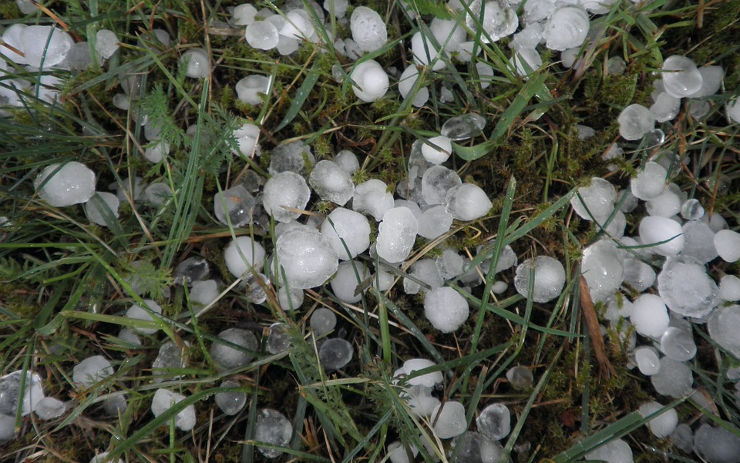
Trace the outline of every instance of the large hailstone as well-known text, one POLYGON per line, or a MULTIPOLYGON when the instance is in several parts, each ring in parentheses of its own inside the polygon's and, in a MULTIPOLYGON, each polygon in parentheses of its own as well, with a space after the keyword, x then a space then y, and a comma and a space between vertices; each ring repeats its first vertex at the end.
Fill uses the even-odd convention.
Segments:
POLYGON ((591 296, 594 301, 603 301, 615 293, 622 283, 624 274, 624 269, 620 252, 611 240, 600 240, 583 250, 583 257, 581 267, 582 274, 586 280, 591 296))
POLYGON ((210 72, 210 62, 206 50, 199 48, 193 48, 184 52, 180 60, 180 65, 186 66, 185 76, 198 79, 207 77, 210 72))
POLYGON ((714 280, 707 275, 705 267, 693 258, 686 256, 680 256, 675 258, 668 258, 657 278, 660 297, 674 313, 684 316, 700 318, 710 313, 719 303, 718 288, 714 280))
POLYGON ((357 65, 351 73, 350 78, 354 83, 352 89, 356 96, 364 102, 373 102, 383 97, 389 89, 389 80, 388 75, 377 61, 370 59, 357 65))
POLYGON ((459 220, 468 221, 475 220, 486 215, 492 206, 492 203, 482 189, 476 185, 468 183, 464 183, 449 189, 445 198, 445 204, 447 211, 451 213, 455 219, 459 220))
POLYGON ((224 251, 224 257, 227 268, 233 276, 238 278, 248 271, 261 271, 266 253, 262 245, 247 236, 241 236, 231 241, 224 251))
POLYGON ((284 171, 274 175, 266 182, 263 192, 263 205, 266 212, 272 216, 276 221, 286 223, 298 218, 308 202, 311 192, 303 177, 291 171, 284 171))
MULTIPOLYGON (((180 402, 186 399, 184 395, 164 389, 158 389, 153 396, 151 408, 152 412, 156 418, 180 402)), ((174 426, 183 431, 189 431, 195 426, 196 422, 195 406, 190 404, 174 416, 174 426)))
POLYGON ((333 210, 327 217, 321 225, 320 229, 322 234, 328 241, 340 259, 345 260, 353 258, 368 249, 370 244, 370 225, 368 219, 363 215, 354 211, 340 207, 333 210))
POLYGON ((580 47, 585 40, 589 30, 590 24, 588 14, 582 7, 574 5, 568 5, 557 9, 550 17, 545 25, 543 33, 547 48, 560 51, 573 48, 580 47))
POLYGON ((338 259, 337 254, 329 242, 321 233, 302 229, 295 229, 281 234, 276 243, 276 256, 285 273, 290 288, 303 289, 312 288, 323 284, 335 273, 338 267, 338 259))
POLYGON ((677 222, 667 217, 655 216, 646 216, 641 221, 639 225, 639 232, 641 244, 648 247, 644 248, 659 255, 668 256, 676 256, 682 251, 685 243, 681 225, 677 222))
POLYGON ((455 290, 449 287, 439 287, 427 292, 424 299, 424 312, 425 316, 435 328, 445 333, 450 333, 455 331, 467 320, 469 313, 469 306, 467 300, 455 290))
POLYGON ((565 281, 565 272, 562 264, 557 260, 548 256, 538 256, 538 257, 527 259, 518 266, 516 270, 514 282, 517 292, 524 297, 528 297, 528 292, 530 273, 531 269, 534 268, 534 282, 532 298, 534 302, 542 303, 550 301, 558 297, 562 291, 565 281))
POLYGON ((614 186, 607 180, 597 177, 592 177, 590 186, 578 188, 578 195, 573 196, 570 201, 574 211, 580 218, 590 221, 594 219, 601 223, 608 218, 613 211, 617 195, 614 186))
POLYGON ((445 66, 445 62, 439 55, 440 51, 425 34, 418 30, 411 38, 411 47, 414 60, 418 65, 425 66, 432 64, 432 70, 442 70, 445 66))
POLYGON ((636 332, 644 336, 659 339, 669 326, 669 317, 667 309, 662 299, 654 294, 644 293, 634 301, 630 315, 630 320, 635 328, 636 332))
POLYGON ((518 17, 515 10, 509 6, 509 2, 505 0, 495 0, 485 2, 481 26, 485 34, 481 34, 481 38, 484 43, 491 41, 495 42, 504 37, 507 37, 515 32, 519 24, 518 17))
POLYGON ((354 185, 348 173, 333 161, 327 160, 320 160, 314 167, 310 174, 308 182, 313 189, 319 196, 323 200, 330 201, 338 205, 343 206, 352 198, 354 191, 354 185))
POLYGON ((390 263, 398 263, 403 261, 410 253, 414 245, 418 229, 418 223, 413 213, 407 207, 398 207, 390 209, 383 215, 383 219, 378 227, 378 235, 376 243, 376 251, 379 257, 390 263))
POLYGON ((68 33, 52 26, 31 25, 24 28, 20 31, 20 48, 25 54, 24 59, 25 63, 35 68, 43 68, 47 69, 63 62, 74 44, 74 41, 68 33))
POLYGON ((62 207, 87 202, 95 192, 95 173, 80 162, 72 161, 63 164, 55 163, 46 167, 34 180, 34 186, 40 197, 50 205, 56 207, 62 207))
POLYGON ((653 130, 655 123, 655 116, 651 113, 649 109, 639 104, 633 104, 628 106, 622 111, 618 117, 619 129, 620 135, 627 140, 638 140, 648 133, 653 130))
MULTIPOLYGON (((419 77, 419 72, 415 64, 411 64, 402 72, 398 82, 398 90, 402 97, 402 98, 406 99, 419 77)), ((421 107, 429 100, 429 90, 425 87, 420 87, 416 93, 413 100, 412 105, 416 107, 421 107)))
POLYGON ((363 52, 372 52, 381 48, 387 42, 387 30, 385 22, 381 16, 375 11, 364 6, 359 6, 354 9, 350 18, 350 27, 353 39, 363 52))
POLYGON ((663 85, 666 93, 676 98, 680 98, 687 97, 700 90, 702 86, 703 79, 702 75, 697 68, 693 60, 683 56, 674 55, 667 58, 663 63, 662 70, 663 85))

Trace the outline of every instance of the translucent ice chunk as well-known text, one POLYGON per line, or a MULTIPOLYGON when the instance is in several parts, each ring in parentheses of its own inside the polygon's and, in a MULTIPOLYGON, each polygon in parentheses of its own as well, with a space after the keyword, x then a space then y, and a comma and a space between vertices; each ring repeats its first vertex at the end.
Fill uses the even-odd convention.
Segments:
POLYGON ((376 242, 376 251, 379 257, 390 263, 398 263, 403 261, 410 253, 415 242, 418 229, 418 223, 412 212, 408 208, 402 207, 389 209, 383 216, 383 219, 378 227, 378 236, 376 242))
POLYGON ((119 40, 115 32, 107 29, 99 29, 96 34, 96 38, 95 49, 99 57, 104 60, 108 59, 119 49, 119 40))
POLYGON ((652 252, 665 256, 674 256, 680 253, 683 249, 686 240, 682 234, 681 224, 669 218, 657 216, 646 216, 641 220, 639 225, 640 241, 644 245, 652 252))
POLYGON ((530 272, 533 268, 535 277, 532 298, 534 302, 542 303, 547 302, 559 296, 565 283, 565 272, 561 263, 552 257, 546 256, 540 256, 528 259, 523 262, 517 267, 514 282, 517 292, 523 296, 528 298, 528 292, 530 272))
POLYGON ((640 372, 648 377, 658 373, 660 366, 660 360, 658 354, 654 348, 650 346, 642 346, 635 349, 633 353, 635 361, 640 372))
MULTIPOLYGON (((292 436, 293 430, 291 422, 279 411, 272 409, 263 409, 258 412, 255 428, 255 440, 280 447, 287 447, 292 436)), ((257 448, 261 454, 270 459, 275 458, 284 453, 278 449, 259 446, 258 444, 257 448)))
MULTIPOLYGON (((126 317, 133 319, 147 321, 153 321, 154 317, 158 317, 162 312, 161 306, 151 299, 144 299, 145 306, 141 306, 137 304, 133 304, 126 312, 126 317)), ((154 334, 158 329, 139 326, 134 326, 133 328, 136 333, 143 334, 154 334)))
POLYGON ((297 218, 302 214, 299 211, 304 209, 308 201, 311 192, 305 180, 299 175, 294 172, 286 171, 274 175, 266 182, 263 193, 263 206, 266 212, 271 215, 279 222, 288 222, 297 218))
POLYGON ((280 38, 278 30, 274 24, 269 21, 255 21, 246 26, 245 35, 246 41, 251 47, 263 50, 270 50, 277 47, 280 38))
POLYGON ((500 440, 504 438, 509 434, 511 429, 510 416, 510 412, 507 406, 501 403, 492 403, 482 410, 476 419, 476 424, 479 432, 491 439, 496 440, 500 440))
POLYGON ((602 460, 611 463, 633 463, 633 453, 628 443, 621 439, 614 439, 600 446, 586 454, 586 458, 589 460, 602 460))
MULTIPOLYGON (((664 438, 669 436, 674 430, 678 423, 678 417, 676 409, 672 408, 662 412, 647 422, 647 426, 652 434, 659 438, 664 438)), ((665 407, 656 401, 651 401, 640 405, 639 410, 640 415, 645 418, 654 414, 660 411, 665 407)))
POLYGON ((720 258, 729 263, 734 263, 740 259, 740 234, 732 230, 719 230, 714 236, 713 242, 716 250, 720 258))
POLYGON ((660 366, 659 371, 655 375, 651 376, 651 382, 656 391, 660 394, 671 397, 678 398, 682 397, 690 392, 693 381, 693 376, 690 368, 685 364, 666 357, 660 359, 660 366))
POLYGON ((693 60, 683 56, 673 55, 664 60, 662 68, 662 76, 664 89, 668 94, 677 98, 687 97, 700 90, 702 86, 703 78, 696 66, 693 60))
POLYGON ((659 339, 668 327, 669 323, 669 318, 666 306, 661 298, 652 294, 643 294, 634 301, 630 315, 630 319, 636 330, 639 334, 649 337, 659 339))
POLYGON ((44 397, 41 378, 37 373, 29 371, 25 371, 25 389, 21 390, 21 384, 24 374, 22 370, 18 370, 0 377, 0 417, 4 415, 9 415, 13 417, 13 429, 15 426, 15 419, 17 407, 20 401, 21 411, 21 416, 26 416, 36 409, 37 405, 44 397))
POLYGON ((336 315, 330 310, 326 308, 317 308, 312 314, 310 320, 310 326, 313 333, 316 338, 319 338, 333 331, 337 321, 336 315))
POLYGON ((185 51, 180 59, 180 65, 186 67, 186 76, 189 77, 199 79, 207 77, 210 73, 210 62, 206 50, 199 48, 195 48, 185 51))
POLYGON ((578 216, 585 220, 591 220, 595 219, 599 222, 603 222, 613 211, 616 198, 616 190, 612 184, 607 180, 597 177, 593 177, 589 186, 577 188, 578 195, 572 197, 570 201, 571 205, 578 216))
POLYGON ((114 194, 106 192, 96 192, 85 204, 85 211, 88 219, 92 222, 102 226, 108 226, 109 223, 114 223, 118 216, 119 199, 114 194))
POLYGON ((183 351, 178 345, 171 341, 166 341, 159 349, 158 354, 152 364, 152 375, 154 382, 160 382, 167 379, 180 377, 181 375, 173 374, 172 370, 177 369, 183 369, 185 366, 183 351))
MULTIPOLYGON (((153 397, 151 408, 153 415, 157 417, 164 413, 178 403, 186 399, 184 395, 162 388, 156 391, 153 397)), ((174 416, 174 423, 177 428, 183 431, 189 431, 195 426, 196 420, 195 407, 191 404, 186 407, 174 416)))
POLYGON ((492 203, 482 188, 470 183, 463 183, 448 190, 445 199, 445 205, 447 209, 453 216, 457 220, 469 221, 478 219, 486 215, 492 206, 492 203))
POLYGON ((333 161, 327 160, 322 160, 316 164, 310 174, 308 183, 311 187, 319 196, 323 200, 330 201, 340 206, 344 205, 352 198, 354 191, 354 185, 349 174, 333 161))
POLYGON ((338 268, 338 259, 337 254, 327 239, 318 232, 297 229, 286 232, 279 237, 276 243, 276 255, 291 288, 304 289, 320 286, 328 280, 338 268))
MULTIPOLYGON (((440 55, 440 51, 432 42, 425 32, 418 31, 411 37, 411 48, 415 63, 421 66, 427 66, 431 65, 431 69, 435 71, 442 70, 445 66, 445 62, 440 55)), ((446 54, 443 50, 442 55, 446 54)))
POLYGON ((721 427, 713 427, 705 422, 696 431, 694 435, 694 450, 701 459, 710 463, 736 463, 740 454, 740 438, 731 432, 721 427))
MULTIPOLYGON (((246 392, 240 391, 216 392, 214 399, 216 404, 225 415, 234 415, 243 409, 246 404, 247 400, 246 392)), ((221 383, 220 387, 225 388, 237 388, 241 386, 238 382, 231 380, 227 380, 221 383)))
POLYGON ((25 63, 35 68, 43 68, 47 69, 63 62, 75 42, 67 32, 52 26, 32 25, 24 28, 20 31, 21 47, 17 47, 25 53, 24 59, 25 63))
POLYGON ((374 179, 370 179, 356 186, 353 198, 352 209, 358 212, 365 213, 372 215, 376 221, 380 221, 388 210, 394 207, 394 202, 393 195, 387 191, 387 185, 380 180, 374 179))
MULTIPOLYGON (((461 184, 461 180, 457 173, 453 170, 443 166, 436 165, 428 168, 423 174, 421 183, 422 189, 422 195, 425 202, 430 205, 444 204, 447 193, 452 188, 461 184)), ((424 149, 422 146, 422 153, 424 149)))
POLYGON ((697 347, 690 331, 675 327, 669 327, 663 334, 660 340, 660 350, 668 357, 677 361, 687 361, 692 359, 696 355, 697 347))
POLYGON ((591 297, 595 301, 604 301, 616 291, 622 283, 624 275, 624 269, 619 251, 611 240, 600 240, 595 243, 587 247, 583 251, 583 255, 581 267, 581 271, 588 285, 591 297))
POLYGON ((265 256, 265 251, 261 244, 253 240, 247 236, 240 236, 230 242, 224 251, 224 259, 227 267, 234 277, 241 277, 246 271, 258 271, 262 269, 265 256))
POLYGON ((504 455, 504 448, 496 441, 491 439, 483 434, 471 431, 466 431, 455 439, 453 454, 451 461, 453 463, 495 463, 504 455))
POLYGON ((585 40, 589 30, 590 24, 589 18, 587 13, 582 7, 575 5, 567 5, 561 7, 554 11, 547 21, 543 33, 547 48, 560 51, 571 48, 580 47, 585 40))
POLYGON ((215 364, 222 370, 229 370, 246 366, 253 358, 255 353, 259 347, 259 342, 252 332, 244 329, 236 328, 229 328, 218 333, 217 338, 210 347, 209 352, 215 364))
POLYGON ((346 366, 353 359, 353 349, 351 344, 343 338, 329 338, 324 341, 319 348, 319 360, 322 366, 328 371, 338 370, 346 366))
POLYGON ((733 305, 719 308, 712 313, 708 320, 707 327, 711 338, 718 344, 736 357, 740 357, 740 333, 737 328, 740 324, 740 305, 733 305))
POLYGON ((282 172, 291 171, 300 174, 308 173, 309 167, 316 161, 310 147, 301 141, 293 142, 282 144, 272 150, 270 160, 269 171, 272 176, 282 172))
POLYGON ((86 202, 95 194, 95 173, 80 162, 72 161, 63 164, 55 163, 46 167, 34 180, 34 186, 40 197, 50 205, 56 207, 63 207, 86 202))
POLYGON ((507 370, 506 377, 512 387, 516 390, 526 390, 532 386, 534 378, 531 368, 522 365, 518 365, 507 370))
POLYGON ((72 376, 73 382, 78 384, 82 388, 87 388, 113 374, 114 370, 110 362, 104 357, 100 355, 95 355, 84 359, 74 367, 72 376))
POLYGON ((457 401, 448 401, 439 405, 433 410, 432 415, 433 419, 436 419, 433 429, 436 435, 441 439, 448 439, 462 434, 467 428, 464 405, 457 401))
POLYGON ((330 213, 322 224, 320 228, 322 234, 329 242, 339 258, 345 260, 353 258, 368 249, 370 242, 370 226, 366 217, 359 213, 351 210, 339 207, 335 209, 330 213))
POLYGON ((340 300, 347 303, 356 303, 362 299, 362 292, 357 290, 360 283, 370 276, 366 266, 362 262, 356 261, 346 261, 339 264, 337 271, 330 284, 334 295, 340 300))
POLYGON ((473 137, 479 134, 485 128, 486 122, 485 118, 475 113, 468 113, 450 118, 442 125, 441 134, 449 138, 453 141, 462 141, 473 137))
POLYGON ((239 100, 244 103, 255 105, 260 105, 263 101, 263 95, 267 95, 270 85, 270 80, 268 77, 259 75, 251 75, 241 79, 236 83, 235 88, 239 100))
POLYGON ((649 109, 639 104, 631 104, 622 110, 618 118, 620 136, 627 140, 639 140, 654 128, 655 122, 655 116, 651 113, 649 109))
POLYGON ((740 300, 740 278, 734 275, 724 275, 721 279, 719 285, 719 296, 721 300, 726 301, 735 302, 740 300))
POLYGON ((445 136, 435 136, 424 142, 421 149, 424 157, 427 161, 433 164, 440 164, 446 161, 450 157, 452 150, 451 139, 445 136))
POLYGON ((233 187, 218 193, 214 197, 214 212, 216 217, 219 222, 225 225, 230 225, 235 228, 244 226, 252 222, 256 200, 242 185, 237 185, 233 187))
POLYGON ((694 317, 703 317, 719 304, 718 288, 713 279, 708 276, 703 265, 691 258, 682 256, 667 259, 657 278, 660 297, 673 312, 680 315, 694 317))

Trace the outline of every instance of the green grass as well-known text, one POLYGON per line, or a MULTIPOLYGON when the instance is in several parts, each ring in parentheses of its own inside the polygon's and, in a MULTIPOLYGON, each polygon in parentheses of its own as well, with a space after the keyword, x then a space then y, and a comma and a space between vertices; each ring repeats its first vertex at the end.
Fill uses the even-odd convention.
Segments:
MULTIPOLYGON (((512 432, 502 444, 513 461, 582 461, 590 450, 613 438, 626 438, 639 461, 697 460, 649 434, 636 408, 656 395, 648 379, 628 367, 626 347, 612 327, 607 334, 607 352, 619 375, 600 380, 579 305, 578 274, 580 253, 600 232, 572 214, 568 201, 592 176, 604 176, 624 188, 640 165, 663 150, 681 155, 673 181, 736 229, 740 221, 738 125, 728 124, 723 107, 739 89, 738 2, 621 2, 591 24, 602 31, 596 47, 583 47, 582 56, 591 64, 581 74, 563 69, 556 53, 543 52, 544 65, 527 80, 514 75, 508 65, 508 39, 487 44, 479 32, 472 37, 481 53, 470 65, 453 63, 441 72, 423 70, 407 101, 401 99, 391 78, 391 91, 377 103, 361 104, 353 94, 349 77, 356 64, 334 52, 325 33, 287 58, 250 48, 241 37, 210 23, 227 20, 234 2, 73 0, 43 3, 73 32, 93 45, 96 30, 113 29, 124 44, 110 61, 77 74, 50 70, 66 80, 61 99, 51 104, 26 91, 22 105, 0 119, 0 214, 11 221, 0 226, 0 375, 22 369, 41 373, 47 394, 72 403, 71 410, 55 421, 16 416, 20 437, 0 446, 0 461, 86 461, 104 449, 128 461, 265 461, 257 449, 253 426, 260 408, 278 408, 293 424, 295 433, 281 461, 385 461, 387 445, 396 440, 420 450, 419 462, 447 456, 451 442, 434 440, 429 420, 411 415, 392 374, 407 358, 424 357, 437 363, 427 371, 441 371, 445 379, 437 397, 464 403, 468 424, 487 403, 500 400, 512 410, 512 432), (494 204, 488 215, 474 222, 456 222, 448 234, 431 242, 420 239, 402 268, 388 268, 396 280, 391 290, 380 292, 365 280, 366 291, 358 304, 341 303, 327 287, 308 290, 302 308, 290 312, 279 306, 274 285, 265 285, 266 302, 253 305, 223 263, 222 251, 231 238, 248 234, 272 252, 276 227, 267 220, 244 229, 225 226, 214 219, 212 195, 238 183, 250 170, 266 177, 271 150, 284 140, 301 140, 312 145, 317 162, 347 148, 357 153, 362 167, 354 179, 382 178, 392 190, 405 177, 411 142, 437 134, 445 119, 472 110, 488 119, 483 135, 454 145, 455 154, 446 164, 464 180, 482 186, 494 204), (701 64, 721 64, 727 75, 707 117, 696 121, 683 111, 676 120, 660 125, 667 138, 661 148, 625 143, 625 157, 612 172, 600 157, 619 136, 616 117, 632 101, 649 105, 654 73, 671 54, 685 54, 701 64), (175 193, 160 206, 146 205, 127 194, 117 220, 109 216, 107 228, 89 222, 80 206, 54 209, 35 196, 31 180, 49 164, 77 160, 96 170, 98 189, 139 176, 147 183, 165 182, 175 193), (404 295, 402 282, 413 262, 437 255, 444 245, 469 256, 484 282, 474 289, 451 283, 470 303, 471 317, 454 335, 435 332, 423 315, 421 297, 404 295), (492 293, 495 265, 505 245, 512 245, 520 259, 549 254, 565 264, 567 279, 564 293, 550 304, 533 303, 510 289, 502 296, 492 293), (226 372, 216 370, 208 349, 223 328, 248 327, 261 339, 273 322, 285 323, 292 342, 291 351, 270 356, 263 345, 249 366, 226 372), (356 357, 345 370, 327 373, 321 366, 307 320, 319 306, 333 309, 356 357), (193 255, 209 260, 212 276, 223 281, 219 299, 206 308, 191 304, 188 290, 171 284, 174 265, 193 255), (168 339, 186 348, 188 363, 179 378, 152 384, 150 367, 160 345, 168 339), (111 359, 117 373, 85 391, 74 388, 70 369, 82 358, 99 354, 111 359), (162 136, 173 149, 161 164, 150 164, 140 155, 146 144, 140 116, 145 113, 162 121, 162 136), (271 90, 260 107, 238 103, 233 85, 251 72, 271 77, 271 90), (177 64, 182 51, 198 46, 207 49, 216 67, 207 80, 188 79, 177 64), (234 378, 249 400, 237 416, 223 416, 212 399, 223 379, 234 378), (245 160, 234 154, 232 130, 246 121, 260 126, 261 156, 245 160), (113 108, 112 99, 129 75, 139 75, 147 90, 126 112, 113 108), (155 418, 150 411, 151 397, 159 386, 186 394, 187 401, 155 418), (147 297, 163 306, 163 316, 152 321, 130 320, 122 312, 147 297), (536 384, 522 392, 509 387, 505 371, 517 364, 533 367, 536 384), (198 422, 192 433, 174 430, 172 417, 188 404, 195 404, 198 422), (121 327, 159 329, 138 347, 118 338, 121 327), (122 390, 129 404, 117 417, 104 414, 102 401, 122 390), (620 55, 628 66, 623 76, 605 75, 606 59, 620 55), (491 87, 482 90, 474 61, 494 67, 491 87), (174 39, 170 47, 154 46, 152 27, 166 29, 174 39), (431 100, 422 108, 412 106, 413 95, 428 85, 431 100), (592 126, 597 134, 587 141, 576 138, 576 123, 592 126), (146 282, 142 295, 132 288, 132 275, 146 282), (440 102, 442 87, 451 92, 452 101, 440 102)), ((725 372, 739 362, 696 327, 699 354, 690 364, 696 383, 718 409, 716 416, 692 400, 657 399, 678 411, 681 421, 708 420, 740 436, 740 414, 725 372)), ((409 64, 410 35, 428 28, 429 13, 453 16, 442 2, 430 0, 365 1, 386 19, 389 37, 385 47, 364 57, 401 71, 409 64)), ((55 23, 43 11, 23 17, 12 1, 0 6, 0 25, 55 23)), ((9 62, 0 87, 12 90, 15 78, 35 82, 39 76, 9 62)), ((738 264, 711 264, 712 275, 737 274, 738 264)), ((311 200, 308 213, 322 217, 334 205, 311 200)), ((332 19, 331 36, 349 37, 349 26, 332 19)), ((256 3, 282 14, 283 3, 256 3)), ((634 235, 637 222, 630 220, 627 235, 634 235)), ((495 275, 512 284, 511 272, 495 275)))

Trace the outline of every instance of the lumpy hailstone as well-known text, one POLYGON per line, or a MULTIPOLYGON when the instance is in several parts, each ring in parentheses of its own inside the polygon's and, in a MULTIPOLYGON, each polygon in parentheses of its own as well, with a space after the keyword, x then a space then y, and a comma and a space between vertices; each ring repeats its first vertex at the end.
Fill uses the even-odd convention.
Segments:
POLYGON ((492 203, 482 189, 476 185, 468 183, 464 183, 450 189, 447 193, 445 199, 445 204, 448 211, 452 214, 455 219, 466 221, 475 220, 486 215, 492 206, 492 203))
POLYGON ((308 183, 319 196, 323 200, 329 201, 341 206, 345 205, 352 197, 354 192, 354 185, 349 174, 333 161, 327 160, 320 160, 314 167, 310 174, 308 183))
POLYGON ((263 205, 266 212, 274 217, 275 221, 286 223, 298 218, 301 214, 298 210, 303 210, 308 202, 311 192, 303 177, 294 172, 288 171, 284 171, 274 175, 266 182, 263 192, 263 205))
POLYGON ((108 59, 119 49, 119 41, 117 36, 112 30, 102 29, 96 32, 96 38, 95 49, 99 57, 103 59, 108 59))
POLYGON ((423 144, 421 149, 423 157, 429 162, 433 164, 440 164, 446 161, 452 153, 452 146, 450 138, 443 136, 437 136, 429 139, 423 144))
POLYGON ((707 275, 705 267, 692 258, 680 256, 676 258, 667 258, 662 270, 658 275, 658 289, 660 296, 672 312, 683 316, 696 317, 703 317, 713 310, 719 303, 718 288, 714 280, 707 275))
POLYGON ((702 86, 703 78, 692 59, 682 56, 674 55, 665 59, 662 69, 662 75, 664 90, 670 95, 676 98, 680 98, 687 97, 700 90, 702 86))
POLYGON ((186 66, 186 76, 189 77, 198 79, 207 77, 210 72, 210 62, 206 51, 201 48, 196 48, 185 51, 180 60, 181 65, 186 66))
POLYGON ((331 338, 324 341, 319 348, 319 360, 322 366, 328 371, 338 370, 346 366, 353 359, 353 350, 352 346, 347 340, 340 338, 331 338))
POLYGON ((247 236, 241 236, 231 241, 224 251, 224 258, 227 267, 234 277, 240 277, 246 272, 253 269, 257 272, 262 268, 265 256, 265 251, 261 244, 253 240, 247 236))
POLYGON ((363 6, 359 6, 354 9, 350 18, 350 28, 353 40, 363 52, 372 52, 381 48, 387 42, 387 31, 385 22, 378 13, 371 9, 363 6))
POLYGON ((209 350, 210 354, 214 361, 221 370, 227 370, 246 366, 253 359, 253 353, 259 349, 259 343, 252 332, 244 329, 236 328, 229 328, 218 333, 217 338, 209 350), (232 347, 231 344, 241 347, 232 347), (223 341, 230 343, 228 345, 223 341))
POLYGON ((444 68, 445 64, 444 60, 439 57, 439 50, 434 46, 432 42, 422 31, 418 31, 411 37, 411 48, 415 63, 422 66, 427 66, 432 62, 432 70, 438 71, 444 68))
POLYGON ((370 179, 356 186, 353 196, 352 209, 358 212, 365 213, 372 215, 376 221, 381 221, 385 212, 394 207, 395 202, 392 194, 387 191, 387 185, 379 179, 370 179))
POLYGON ((321 233, 299 229, 286 232, 279 237, 276 243, 276 255, 291 288, 304 289, 316 287, 326 282, 338 268, 338 259, 337 254, 327 239, 321 233))
POLYGON ((709 318, 707 325, 710 336, 716 343, 736 357, 740 357, 740 334, 737 328, 740 324, 740 305, 731 305, 733 306, 721 307, 714 311, 709 318))
POLYGON ((589 186, 578 188, 578 195, 571 198, 570 203, 577 215, 585 220, 591 220, 595 219, 600 222, 604 220, 610 215, 613 210, 616 199, 616 190, 610 182, 602 178, 597 177, 593 177, 589 186))
POLYGON ((448 401, 437 406, 432 412, 432 416, 437 418, 433 428, 436 435, 441 439, 448 439, 460 435, 466 430, 467 426, 465 415, 465 409, 461 402, 455 401, 448 401))
POLYGON ((19 47, 24 53, 23 64, 27 64, 35 68, 43 68, 47 69, 63 62, 75 42, 68 33, 55 27, 49 26, 32 25, 24 27, 20 32, 20 39, 19 47))
POLYGON ((600 240, 595 243, 585 248, 583 252, 581 271, 588 285, 592 299, 595 301, 603 301, 615 293, 622 283, 624 274, 624 269, 620 252, 611 240, 600 240))
POLYGON ((479 432, 494 440, 500 440, 504 438, 509 434, 511 429, 510 416, 510 411, 506 405, 499 403, 493 403, 484 408, 480 413, 476 420, 476 424, 479 432))
MULTIPOLYGON (((279 411, 271 409, 261 409, 256 420, 254 437, 256 441, 263 442, 280 447, 285 447, 289 444, 293 430, 291 422, 279 411)), ((275 458, 284 452, 277 449, 257 446, 258 450, 267 458, 275 458)))
POLYGON ((619 129, 620 135, 627 140, 639 140, 654 128, 655 122, 655 116, 651 113, 649 109, 639 104, 631 104, 624 109, 618 117, 619 129))
POLYGON ((379 257, 390 263, 398 263, 403 261, 410 254, 415 242, 418 229, 418 224, 416 219, 412 212, 406 207, 391 208, 383 215, 383 219, 378 227, 378 235, 376 243, 376 251, 379 257))
POLYGON ((571 5, 567 5, 556 10, 550 17, 545 25, 543 33, 547 48, 554 50, 562 51, 568 49, 579 47, 583 44, 589 31, 590 23, 587 12, 579 6, 571 5))
MULTIPOLYGON (((402 98, 406 99, 419 77, 419 73, 415 64, 410 64, 403 72, 399 78, 398 85, 398 90, 402 97, 402 98)), ((429 95, 429 90, 425 87, 420 87, 414 96, 414 99, 412 103, 414 107, 421 107, 428 101, 429 95)))
POLYGON ((353 91, 358 98, 364 102, 373 102, 383 97, 389 89, 389 79, 386 72, 377 61, 371 59, 358 64, 351 73, 350 77, 354 83, 352 87, 353 91))
POLYGON ((667 174, 666 169, 658 163, 650 161, 646 163, 643 169, 639 171, 636 177, 630 180, 630 192, 637 198, 646 201, 659 195, 664 191, 667 174))
POLYGON ((95 173, 80 162, 72 161, 64 164, 55 163, 46 167, 34 180, 34 186, 40 197, 50 205, 56 207, 63 207, 86 202, 95 194, 95 173))
MULTIPOLYGON (((178 403, 186 399, 184 395, 164 389, 158 389, 153 396, 151 408, 153 415, 157 417, 164 413, 178 403)), ((177 428, 183 431, 189 431, 195 426, 196 420, 195 407, 191 404, 186 407, 178 413, 174 418, 174 423, 177 428)))
POLYGON ((424 299, 424 312, 425 316, 435 328, 445 333, 450 333, 456 331, 467 319, 469 315, 469 306, 467 300, 454 289, 447 287, 440 287, 427 292, 424 299))
POLYGON ((270 79, 267 77, 259 75, 251 75, 241 79, 236 83, 235 88, 239 100, 244 103, 255 105, 260 105, 263 101, 263 95, 267 95, 270 85, 270 79))
POLYGON ((246 41, 251 47, 263 50, 270 50, 278 46, 280 36, 276 27, 271 21, 254 21, 246 27, 245 34, 246 41))
POLYGON ((335 208, 327 217, 321 225, 320 229, 322 234, 328 241, 340 259, 345 260, 353 258, 368 249, 370 244, 370 227, 369 222, 366 217, 359 213, 345 208, 335 208))
POLYGON ((683 249, 685 242, 685 238, 682 233, 681 225, 677 222, 667 217, 653 216, 646 216, 641 221, 639 225, 639 232, 641 244, 649 247, 644 248, 659 255, 668 256, 674 256, 680 253, 683 249))
POLYGON ((546 256, 540 256, 528 259, 523 262, 517 267, 514 282, 517 292, 524 297, 528 297, 528 292, 530 273, 531 269, 534 268, 534 282, 532 298, 534 302, 542 303, 550 301, 558 297, 562 291, 565 281, 565 272, 561 263, 552 257, 546 256))
POLYGON ((338 269, 331 281, 330 285, 335 296, 340 300, 347 303, 356 303, 362 299, 362 292, 358 290, 358 284, 370 276, 366 266, 362 262, 356 261, 346 261, 339 264, 338 269))

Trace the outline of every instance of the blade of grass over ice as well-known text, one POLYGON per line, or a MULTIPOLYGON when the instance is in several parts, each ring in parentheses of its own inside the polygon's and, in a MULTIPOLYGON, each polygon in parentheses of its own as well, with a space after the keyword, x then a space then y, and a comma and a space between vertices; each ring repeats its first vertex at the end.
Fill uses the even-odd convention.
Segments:
POLYGON ((320 66, 318 62, 315 62, 304 78, 303 82, 294 95, 289 108, 288 109, 283 118, 272 132, 275 133, 287 126, 298 114, 311 93, 312 90, 320 76, 320 66))

